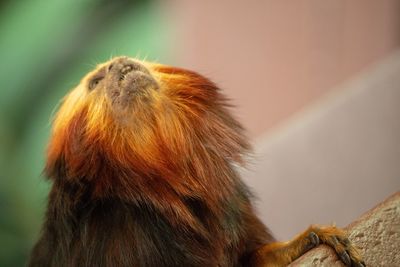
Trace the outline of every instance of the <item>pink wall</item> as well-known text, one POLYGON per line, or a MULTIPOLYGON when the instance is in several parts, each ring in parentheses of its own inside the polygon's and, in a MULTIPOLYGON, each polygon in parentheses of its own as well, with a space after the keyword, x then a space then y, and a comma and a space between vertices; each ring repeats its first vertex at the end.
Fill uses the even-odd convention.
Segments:
POLYGON ((279 0, 269 1, 257 1, 207 0, 197 1, 175 0, 163 2, 167 14, 172 21, 176 36, 173 52, 176 59, 175 64, 199 71, 217 82, 233 100, 237 107, 235 112, 248 129, 251 137, 256 137, 290 116, 329 91, 337 84, 347 79, 368 65, 380 59, 400 45, 400 1, 396 0, 330 0, 324 1, 310 0, 288 1, 279 0))

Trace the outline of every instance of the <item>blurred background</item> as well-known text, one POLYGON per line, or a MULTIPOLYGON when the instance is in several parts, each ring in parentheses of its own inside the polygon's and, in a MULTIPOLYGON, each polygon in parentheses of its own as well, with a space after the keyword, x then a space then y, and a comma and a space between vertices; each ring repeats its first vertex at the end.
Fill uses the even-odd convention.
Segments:
POLYGON ((200 72, 215 81, 231 99, 235 107, 234 114, 246 127, 256 151, 247 170, 243 170, 244 178, 258 196, 257 208, 261 217, 278 237, 286 240, 312 223, 335 223, 344 226, 400 188, 400 5, 398 0, 346 0, 255 1, 114 0, 59 1, 42 0, 20 1, 2 0, 0 5, 0 194, 0 266, 23 266, 31 247, 38 235, 43 218, 49 185, 42 176, 46 144, 49 136, 51 117, 63 95, 78 83, 81 77, 98 63, 117 55, 128 55, 187 68, 200 72))

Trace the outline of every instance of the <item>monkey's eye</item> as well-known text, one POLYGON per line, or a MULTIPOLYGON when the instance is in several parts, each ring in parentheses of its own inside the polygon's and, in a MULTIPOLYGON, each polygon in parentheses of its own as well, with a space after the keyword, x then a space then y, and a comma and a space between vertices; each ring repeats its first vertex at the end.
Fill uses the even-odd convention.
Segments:
POLYGON ((103 78, 104 77, 99 77, 92 79, 89 83, 89 90, 93 90, 100 82, 103 78))

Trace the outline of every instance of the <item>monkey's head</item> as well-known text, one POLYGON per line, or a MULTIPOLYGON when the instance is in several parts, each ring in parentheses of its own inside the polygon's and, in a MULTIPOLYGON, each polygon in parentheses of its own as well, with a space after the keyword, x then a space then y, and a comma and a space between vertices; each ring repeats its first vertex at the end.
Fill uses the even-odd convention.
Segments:
POLYGON ((209 182, 215 171, 222 175, 230 175, 233 164, 242 162, 242 155, 249 147, 243 135, 243 129, 232 117, 227 109, 227 102, 214 83, 199 74, 183 69, 146 62, 126 57, 118 57, 100 65, 84 77, 78 86, 73 89, 65 98, 56 116, 53 127, 53 132, 48 150, 47 172, 50 177, 63 177, 67 179, 82 179, 100 184, 103 190, 118 182, 123 187, 136 177, 149 180, 156 179, 178 184, 190 191, 194 180, 209 182), (124 180, 114 178, 125 175, 124 180))

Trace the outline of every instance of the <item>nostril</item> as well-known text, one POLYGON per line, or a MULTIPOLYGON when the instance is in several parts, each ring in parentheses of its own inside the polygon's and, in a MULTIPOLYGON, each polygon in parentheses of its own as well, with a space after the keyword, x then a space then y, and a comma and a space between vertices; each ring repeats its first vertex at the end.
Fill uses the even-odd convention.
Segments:
POLYGON ((110 71, 111 71, 112 67, 113 69, 113 64, 111 64, 109 65, 107 70, 110 71))
POLYGON ((131 70, 132 72, 133 66, 131 65, 125 65, 121 70, 121 74, 125 75, 126 74, 130 72, 131 70))

